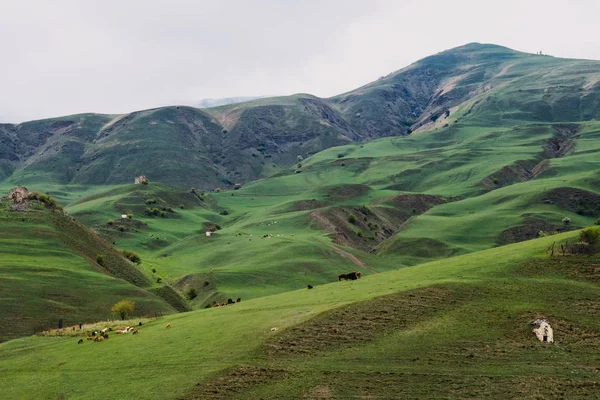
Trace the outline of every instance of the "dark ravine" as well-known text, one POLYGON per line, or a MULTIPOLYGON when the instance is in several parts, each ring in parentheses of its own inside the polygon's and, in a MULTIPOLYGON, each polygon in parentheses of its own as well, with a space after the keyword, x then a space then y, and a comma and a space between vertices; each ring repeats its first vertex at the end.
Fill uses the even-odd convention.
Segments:
POLYGON ((542 150, 535 159, 529 160, 520 160, 511 165, 504 166, 502 169, 484 179, 481 183, 486 189, 493 189, 519 182, 525 182, 536 178, 545 172, 550 168, 550 160, 563 157, 573 152, 577 139, 579 138, 578 133, 581 129, 581 125, 577 124, 553 124, 552 128, 554 132, 552 138, 548 139, 543 142, 542 150))

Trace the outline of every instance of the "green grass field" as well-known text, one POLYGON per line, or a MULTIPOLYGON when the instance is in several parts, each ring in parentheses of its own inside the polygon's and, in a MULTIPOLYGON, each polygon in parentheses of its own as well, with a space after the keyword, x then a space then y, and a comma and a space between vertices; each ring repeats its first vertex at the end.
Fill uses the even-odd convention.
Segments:
POLYGON ((74 338, 29 337, 0 344, 0 381, 8 398, 27 398, 33 393, 44 398, 102 398, 108 386, 112 395, 151 398, 203 397, 212 390, 215 398, 253 397, 297 398, 323 387, 334 396, 357 395, 373 390, 376 397, 437 394, 460 398, 506 393, 529 395, 527 389, 568 390, 572 398, 583 398, 597 390, 595 360, 600 341, 595 333, 600 327, 590 310, 598 306, 598 280, 586 266, 599 260, 579 257, 548 260, 547 249, 554 242, 573 238, 574 234, 568 233, 369 276, 357 281, 334 283, 241 302, 231 306, 176 315, 143 326, 137 336, 112 336, 103 343, 86 342, 79 346, 74 338), (528 322, 543 315, 555 324, 556 345, 549 346, 536 342, 528 322), (400 320, 385 317, 396 312, 400 320), (321 314, 344 305, 331 314, 321 314), (322 330, 311 336, 311 328, 322 330), (353 383, 340 386, 340 380, 353 383))

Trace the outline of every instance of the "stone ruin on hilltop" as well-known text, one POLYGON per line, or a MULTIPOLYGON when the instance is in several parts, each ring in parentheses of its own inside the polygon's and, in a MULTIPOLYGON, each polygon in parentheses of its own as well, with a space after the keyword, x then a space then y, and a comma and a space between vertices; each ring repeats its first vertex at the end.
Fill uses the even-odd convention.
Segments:
POLYGON ((135 177, 134 180, 134 184, 148 184, 148 180, 146 176, 142 175, 141 176, 135 177))
POLYGON ((10 207, 11 211, 24 211, 27 205, 26 199, 27 201, 29 194, 27 188, 23 187, 15 187, 8 192, 8 199, 13 202, 10 207))

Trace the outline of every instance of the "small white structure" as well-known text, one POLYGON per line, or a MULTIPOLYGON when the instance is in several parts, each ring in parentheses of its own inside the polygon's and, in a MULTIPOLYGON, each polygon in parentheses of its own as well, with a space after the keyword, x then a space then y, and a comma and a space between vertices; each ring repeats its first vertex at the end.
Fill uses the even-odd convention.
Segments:
POLYGON ((148 180, 146 176, 142 175, 141 176, 135 177, 134 180, 134 184, 148 184, 148 180))
POLYGON ((206 237, 210 237, 212 234, 212 232, 210 231, 206 231, 206 237))
POLYGON ((122 215, 121 213, 121 218, 123 219, 127 219, 127 217, 128 219, 127 214, 123 213, 122 215))
POLYGON ((542 319, 538 319, 531 323, 534 327, 533 331, 538 339, 543 342, 553 343, 553 331, 551 327, 547 321, 542 319))

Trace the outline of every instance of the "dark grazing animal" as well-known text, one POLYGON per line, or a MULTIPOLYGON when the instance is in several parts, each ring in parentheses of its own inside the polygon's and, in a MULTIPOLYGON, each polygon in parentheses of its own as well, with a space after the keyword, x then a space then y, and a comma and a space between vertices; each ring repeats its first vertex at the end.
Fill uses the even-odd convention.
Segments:
POLYGON ((236 300, 237 303, 241 302, 241 298, 239 296, 236 300))
POLYGON ((313 289, 313 286, 309 284, 308 287, 308 289, 313 289))
POLYGON ((338 281, 341 281, 342 279, 347 280, 347 278, 346 274, 339 274, 338 277, 338 281))
POLYGON ((78 344, 82 344, 84 342, 83 339, 79 339, 78 344))
POLYGON ((355 273, 354 271, 347 274, 346 275, 346 280, 354 280, 358 279, 358 275, 356 271, 355 273))

